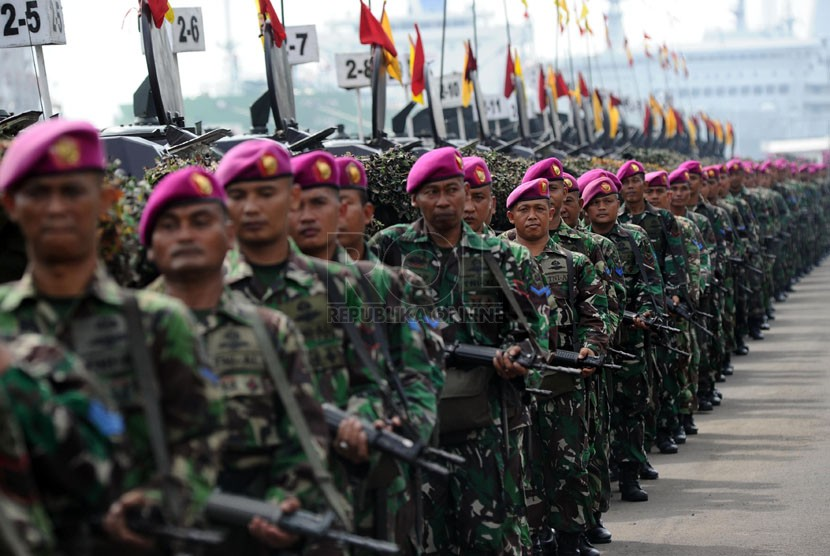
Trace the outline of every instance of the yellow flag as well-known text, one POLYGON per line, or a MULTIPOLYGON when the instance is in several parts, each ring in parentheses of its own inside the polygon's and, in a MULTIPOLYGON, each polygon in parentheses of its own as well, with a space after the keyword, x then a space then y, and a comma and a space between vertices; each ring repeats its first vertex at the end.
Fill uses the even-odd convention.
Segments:
POLYGON ((670 138, 674 137, 677 133, 677 122, 674 110, 669 106, 667 106, 664 112, 665 114, 665 121, 666 137, 670 138))
POLYGON ((713 123, 715 127, 715 133, 717 141, 723 143, 724 141, 724 137, 723 126, 719 120, 714 120, 713 123))
MULTIPOLYGON (((402 72, 399 60, 394 56, 384 49, 383 51, 387 73, 394 79, 398 81, 402 84, 402 72)), ((394 46, 394 40, 389 19, 385 10, 385 2, 381 19, 381 25, 393 46, 394 46)))
POLYGON ((601 101, 598 91, 594 90, 592 97, 592 105, 594 120, 595 128, 595 132, 598 133, 602 132, 604 128, 603 121, 603 113, 601 101))
POLYGON ((516 49, 514 59, 514 74, 518 77, 523 80, 523 74, 520 60, 518 51, 516 49))
POLYGON ((557 7, 557 14, 558 22, 560 27, 560 31, 563 31, 565 27, 569 22, 570 18, 569 10, 567 4, 567 0, 554 0, 557 7))
POLYGON ((168 8, 166 13, 165 14, 165 18, 168 22, 172 24, 175 20, 175 16, 174 11, 172 7, 168 2, 167 8, 168 8))
POLYGON ((649 105, 653 114, 658 115, 662 120, 664 117, 663 110, 661 106, 653 96, 654 95, 649 95, 649 105))
POLYGON ((697 133, 697 127, 692 117, 691 116, 686 119, 686 125, 690 138, 691 145, 694 146, 696 145, 697 133))
POLYGON ((609 109, 609 134, 611 138, 615 138, 617 135, 619 127, 620 115, 618 108, 612 104, 609 109))
POLYGON ((558 111, 557 101, 558 93, 557 95, 556 79, 554 71, 552 66, 548 65, 547 70, 546 78, 547 84, 551 93, 553 104, 553 113, 555 118, 558 111))
MULTIPOLYGON (((416 49, 411 37, 409 37, 409 65, 410 79, 414 69, 415 53, 416 49)), ((412 101, 417 103, 423 105, 425 104, 424 97, 424 93, 422 92, 417 95, 412 95, 412 101)))

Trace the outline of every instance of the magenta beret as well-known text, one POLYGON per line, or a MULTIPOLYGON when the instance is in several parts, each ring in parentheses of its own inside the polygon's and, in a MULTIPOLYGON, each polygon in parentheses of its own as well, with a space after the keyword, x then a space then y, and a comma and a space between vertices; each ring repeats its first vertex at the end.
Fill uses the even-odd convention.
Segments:
MULTIPOLYGON (((684 183, 689 183, 689 171, 682 168, 677 168, 668 175, 668 182, 669 186, 684 183)), ((656 184, 649 183, 650 186, 656 186, 656 184)), ((664 174, 666 172, 661 172, 664 174)))
POLYGON ((221 187, 225 188, 236 182, 269 180, 284 176, 292 176, 292 165, 290 153, 284 146, 270 139, 251 139, 235 146, 226 153, 219 163, 216 172, 216 178, 221 187))
POLYGON ((519 202, 526 201, 550 198, 549 181, 544 178, 538 178, 528 182, 524 182, 513 190, 506 199, 506 207, 509 210, 519 202))
POLYGON ((471 189, 475 189, 492 185, 492 176, 486 163, 482 158, 473 156, 463 158, 464 179, 471 189))
POLYGON ((706 178, 711 179, 719 179, 720 175, 721 169, 720 165, 712 165, 704 168, 704 174, 706 178))
POLYGON ((663 187, 668 188, 670 185, 670 178, 667 172, 662 170, 658 170, 660 171, 651 172, 645 175, 645 179, 646 187, 663 187))
POLYGON ((606 175, 602 174, 586 184, 582 188, 582 197, 584 206, 588 206, 593 199, 600 196, 614 195, 617 194, 616 187, 611 179, 606 175))
POLYGON ((632 160, 627 161, 621 166, 617 172, 616 176, 621 182, 629 177, 640 173, 645 174, 645 169, 643 165, 636 160, 632 160))
POLYGON ((678 166, 678 169, 686 170, 690 174, 703 175, 703 169, 702 165, 699 161, 695 160, 687 160, 678 166))
POLYGON ((407 177, 406 192, 413 195, 422 185, 434 182, 457 177, 464 177, 463 164, 463 159, 459 151, 453 147, 442 147, 428 152, 421 156, 413 165, 407 177))
POLYGON ((323 151, 312 151, 295 156, 292 161, 292 167, 294 171, 294 181, 303 189, 308 189, 323 186, 327 186, 339 189, 340 178, 334 156, 327 152, 323 151))
POLYGON ((728 174, 732 174, 736 173, 744 169, 741 159, 731 159, 726 163, 725 168, 728 174))
POLYGON ((538 162, 529 167, 522 178, 522 182, 526 183, 539 178, 544 178, 550 181, 563 179, 564 172, 561 162, 556 158, 551 157, 538 162))
POLYGON ((368 190, 368 181, 364 165, 358 160, 352 157, 346 156, 335 159, 339 177, 339 185, 341 189, 347 189, 368 190))
POLYGON ((152 234, 157 219, 171 204, 189 200, 196 201, 212 201, 224 204, 226 197, 224 190, 219 184, 214 175, 204 168, 191 166, 174 171, 167 175, 158 182, 151 193, 142 213, 139 225, 139 239, 143 245, 148 246, 151 242, 152 234))
POLYGON ((47 120, 35 124, 21 132, 10 144, 0 165, 0 191, 5 191, 17 185, 28 177, 89 170, 103 171, 105 167, 105 160, 103 148, 97 129, 88 122, 67 120, 56 118, 47 120))
POLYGON ((573 192, 580 192, 578 185, 578 180, 573 176, 567 172, 563 172, 562 176, 564 181, 564 189, 566 193, 573 192))
POLYGON ((772 161, 770 160, 766 160, 758 165, 757 170, 759 173, 763 173, 765 174, 769 172, 769 169, 774 167, 772 161))
POLYGON ((588 171, 581 175, 577 181, 578 187, 582 190, 590 183, 596 179, 603 176, 608 178, 614 186, 615 192, 619 192, 622 188, 622 185, 618 177, 613 173, 601 168, 595 168, 588 171))

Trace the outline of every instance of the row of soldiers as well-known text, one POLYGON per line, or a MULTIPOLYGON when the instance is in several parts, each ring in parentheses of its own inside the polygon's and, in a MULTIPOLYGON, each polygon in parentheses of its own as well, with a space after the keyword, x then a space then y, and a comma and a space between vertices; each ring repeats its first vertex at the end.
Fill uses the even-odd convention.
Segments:
POLYGON ((532 165, 504 203, 512 229, 499 234, 489 226, 497 206, 487 163, 446 146, 426 153, 413 164, 404 187, 421 218, 384 229, 367 241, 365 232, 373 216, 365 170, 359 161, 318 151, 292 156, 277 142, 255 138, 228 151, 214 172, 194 166, 175 171, 157 183, 143 210, 137 234, 161 276, 144 291, 121 289, 107 273, 97 254, 97 220, 114 197, 104 184, 104 156, 97 130, 87 123, 56 119, 34 125, 11 143, 0 166, 0 186, 5 210, 25 236, 29 265, 21 280, 0 286, 0 548, 4 554, 227 553, 342 554, 397 549, 406 554, 599 554, 592 544, 612 541, 601 519, 610 506, 614 476, 624 501, 648 500, 638 480, 658 477, 646 456, 653 447, 671 454, 697 429, 692 415, 721 403, 714 384, 732 372, 730 354, 746 353, 745 335, 762 339, 761 328, 774 316, 770 298, 783 300, 792 282, 825 255, 826 170, 817 166, 792 178, 778 163, 755 169, 739 161, 706 168, 690 160, 669 174, 629 160, 615 173, 599 168, 574 178, 554 157, 532 165), (263 510, 263 501, 286 516, 317 516, 316 527, 303 527, 263 510))

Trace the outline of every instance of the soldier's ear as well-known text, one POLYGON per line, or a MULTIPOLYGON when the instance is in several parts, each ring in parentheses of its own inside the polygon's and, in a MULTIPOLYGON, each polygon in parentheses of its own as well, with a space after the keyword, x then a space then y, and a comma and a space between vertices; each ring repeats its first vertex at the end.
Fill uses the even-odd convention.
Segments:
POLYGON ((15 213, 16 205, 14 195, 7 191, 2 194, 2 202, 3 208, 9 217, 13 222, 17 222, 15 213))
POLYGON ((416 207, 417 209, 417 204, 415 198, 416 198, 415 194, 411 194, 410 197, 410 203, 412 207, 416 207))
POLYGON ((507 216, 509 221, 511 224, 515 224, 514 219, 514 215, 512 211, 508 210, 507 212, 507 216))
POLYGON ((295 183, 291 189, 291 195, 290 210, 294 211, 299 210, 300 205, 301 193, 301 189, 299 185, 295 183))

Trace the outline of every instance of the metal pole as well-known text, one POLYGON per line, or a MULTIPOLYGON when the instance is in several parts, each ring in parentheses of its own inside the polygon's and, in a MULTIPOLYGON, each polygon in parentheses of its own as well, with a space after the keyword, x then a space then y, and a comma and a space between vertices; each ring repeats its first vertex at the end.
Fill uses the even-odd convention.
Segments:
POLYGON ((443 85, 444 69, 445 47, 446 28, 447 12, 447 0, 444 0, 443 5, 442 37, 441 42, 440 76, 439 79, 439 94, 443 97, 443 85))
POLYGON ((466 128, 464 118, 463 111, 461 107, 456 107, 459 130, 460 139, 463 141, 467 141, 466 128))
POLYGON ((508 12, 506 0, 503 0, 503 5, 505 16, 506 32, 507 36, 508 46, 512 44, 510 29, 508 14, 508 12))
POLYGON ((359 141, 364 142, 363 123, 363 115, 361 95, 361 89, 356 87, 357 109, 357 114, 358 136, 359 141))
POLYGON ((477 19, 476 4, 476 0, 473 0, 472 6, 473 24, 474 42, 476 55, 479 52, 477 36, 477 19))
POLYGON ((33 47, 34 48, 37 67, 38 81, 41 93, 41 97, 43 108, 43 113, 44 119, 50 118, 53 114, 53 109, 46 71, 42 46, 38 45, 33 47))

